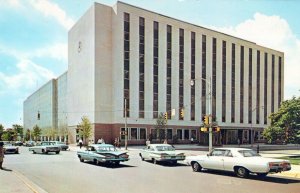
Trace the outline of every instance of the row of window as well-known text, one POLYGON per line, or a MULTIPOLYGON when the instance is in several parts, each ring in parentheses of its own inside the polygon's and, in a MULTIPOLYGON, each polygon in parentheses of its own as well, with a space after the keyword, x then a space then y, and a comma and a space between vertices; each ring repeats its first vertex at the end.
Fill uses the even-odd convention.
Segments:
MULTIPOLYGON (((252 114, 256 109, 256 124, 260 124, 259 118, 260 114, 259 108, 263 106, 268 107, 268 94, 271 94, 271 112, 274 112, 275 98, 274 99, 275 89, 275 55, 272 55, 271 68, 271 77, 268 77, 268 54, 264 52, 264 73, 263 77, 264 85, 264 98, 262 106, 260 102, 260 77, 260 51, 257 51, 256 71, 257 75, 256 85, 257 89, 256 96, 256 103, 253 108, 252 97, 253 84, 252 86, 253 73, 252 69, 253 63, 253 50, 249 47, 249 57, 247 69, 248 70, 248 123, 252 123, 252 114), (271 78, 271 93, 268 93, 268 78, 271 78)), ((201 95, 201 111, 202 115, 207 114, 206 104, 207 94, 211 94, 212 102, 212 120, 216 121, 216 100, 217 68, 217 38, 212 38, 212 85, 207 84, 211 81, 206 78, 207 68, 206 64, 207 56, 207 48, 206 35, 202 35, 202 43, 201 52, 202 56, 201 75, 200 80, 202 80, 201 95), (206 92, 207 86, 211 86, 212 90, 211 93, 206 92)), ((139 117, 144 118, 144 101, 145 78, 144 80, 145 68, 145 19, 140 16, 139 25, 139 102, 139 117)), ((130 48, 130 17, 128 13, 124 13, 124 99, 127 99, 124 103, 124 110, 126 103, 127 108, 125 112, 129 118, 130 95, 129 89, 130 75, 130 60, 129 56, 130 48)), ((158 118, 158 99, 159 95, 158 91, 159 79, 158 75, 159 57, 159 23, 155 21, 153 23, 153 118, 158 118)), ((166 55, 166 112, 168 112, 168 119, 171 119, 172 85, 172 26, 166 25, 166 45, 167 43, 166 55)), ((227 68, 227 59, 226 50, 228 46, 226 41, 222 41, 222 61, 221 65, 222 73, 221 105, 221 118, 222 122, 226 122, 226 113, 229 109, 226 109, 227 93, 226 94, 227 76, 226 70, 227 68)), ((186 62, 184 59, 184 29, 179 29, 179 103, 178 105, 179 109, 184 109, 184 63, 186 62)), ((239 79, 240 83, 239 94, 240 102, 240 117, 239 122, 244 124, 244 104, 245 84, 244 80, 245 72, 245 50, 244 46, 240 46, 240 75, 239 79)), ((236 90, 235 85, 236 81, 235 77, 236 71, 236 45, 232 43, 231 48, 231 123, 236 122, 235 117, 235 113, 236 90)), ((195 80, 195 75, 196 37, 195 32, 191 32, 191 72, 190 76, 191 80, 195 80)), ((191 120, 195 120, 195 88, 196 80, 192 86, 191 85, 190 112, 190 116, 191 120)), ((280 105, 282 94, 281 82, 282 80, 282 60, 280 56, 278 62, 279 73, 278 78, 279 82, 278 87, 278 105, 280 105)), ((267 124, 267 108, 264 108, 264 124, 267 124)), ((185 119, 179 114, 179 120, 185 119)))
MULTIPOLYGON (((197 130, 195 129, 176 129, 175 133, 173 129, 161 129, 158 133, 156 129, 151 129, 151 132, 148 136, 147 133, 146 128, 127 128, 128 140, 144 140, 149 139, 150 136, 153 139, 159 139, 159 135, 161 135, 161 139, 162 138, 166 137, 163 135, 167 135, 167 139, 174 139, 175 137, 180 140, 190 140, 192 137, 195 141, 197 138, 197 130)), ((125 132, 125 128, 120 128, 120 133, 125 132)), ((125 140, 125 136, 123 135, 121 135, 121 140, 125 140)))

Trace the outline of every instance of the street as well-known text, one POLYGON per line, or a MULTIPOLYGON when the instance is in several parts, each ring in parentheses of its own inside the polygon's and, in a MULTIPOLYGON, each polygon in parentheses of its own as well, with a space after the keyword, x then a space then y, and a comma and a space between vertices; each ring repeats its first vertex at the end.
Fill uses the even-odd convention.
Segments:
POLYGON ((175 166, 167 164, 160 164, 154 165, 153 163, 142 161, 138 155, 139 151, 135 150, 129 151, 130 161, 123 163, 117 167, 112 167, 105 165, 98 166, 88 162, 82 163, 78 159, 75 151, 62 151, 58 155, 50 153, 48 155, 42 154, 33 154, 29 152, 27 147, 20 147, 20 154, 5 155, 4 167, 13 171, 32 182, 47 192, 63 193, 68 192, 77 193, 87 192, 91 193, 95 192, 116 193, 139 193, 143 192, 150 193, 165 193, 170 192, 174 193, 213 192, 217 193, 222 192, 229 192, 234 193, 247 192, 251 193, 256 192, 274 192, 282 193, 286 192, 290 193, 295 192, 299 192, 300 180, 296 179, 275 176, 273 175, 268 176, 264 179, 261 179, 256 176, 252 176, 248 179, 242 179, 237 177, 230 173, 206 171, 198 173, 192 172, 191 166, 187 166, 180 162, 175 166))

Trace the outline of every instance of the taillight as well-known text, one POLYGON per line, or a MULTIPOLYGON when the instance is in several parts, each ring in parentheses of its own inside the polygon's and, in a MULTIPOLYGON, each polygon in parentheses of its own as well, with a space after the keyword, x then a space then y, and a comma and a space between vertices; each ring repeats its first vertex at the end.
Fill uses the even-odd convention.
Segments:
POLYGON ((274 163, 270 162, 269 164, 269 168, 273 167, 274 165, 274 163))
POLYGON ((126 154, 123 154, 119 156, 122 158, 128 158, 130 156, 126 154))

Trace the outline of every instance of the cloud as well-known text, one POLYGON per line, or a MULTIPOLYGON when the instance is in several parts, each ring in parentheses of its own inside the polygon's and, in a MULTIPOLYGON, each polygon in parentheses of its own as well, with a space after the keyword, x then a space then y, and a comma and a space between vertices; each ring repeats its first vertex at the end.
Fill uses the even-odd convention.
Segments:
POLYGON ((17 50, 0 44, 0 53, 4 53, 4 54, 12 56, 20 60, 25 58, 29 59, 38 58, 51 58, 62 61, 67 61, 68 51, 67 44, 65 43, 56 43, 48 46, 35 49, 28 51, 17 50))
POLYGON ((55 77, 54 73, 51 71, 36 64, 29 60, 25 59, 19 61, 17 65, 16 65, 18 70, 11 75, 7 75, 1 72, 0 73, 0 87, 3 93, 6 92, 19 89, 29 89, 33 87, 38 83, 42 84, 41 83, 51 79, 55 77))
POLYGON ((294 34, 287 21, 279 16, 269 16, 259 13, 255 13, 253 18, 247 20, 241 23, 236 26, 222 27, 218 27, 210 26, 210 28, 238 37, 242 38, 246 40, 252 41, 260 45, 284 52, 285 56, 284 69, 285 93, 285 99, 291 98, 294 95, 299 97, 300 81, 299 77, 300 67, 299 63, 300 59, 300 41, 295 34, 294 34))
POLYGON ((47 0, 29 0, 30 4, 38 11, 42 13, 44 16, 48 17, 52 17, 58 21, 65 29, 69 30, 73 25, 75 23, 73 19, 69 18, 64 10, 62 9, 56 4, 47 0))
POLYGON ((20 1, 21 0, 9 0, 3 1, 5 0, 0 0, 0 7, 6 7, 19 8, 23 7, 20 1))

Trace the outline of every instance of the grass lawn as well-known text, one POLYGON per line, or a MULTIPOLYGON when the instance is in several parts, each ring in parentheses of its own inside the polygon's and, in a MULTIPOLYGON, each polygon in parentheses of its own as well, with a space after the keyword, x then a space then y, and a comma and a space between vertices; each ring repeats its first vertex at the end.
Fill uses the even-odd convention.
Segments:
POLYGON ((285 157, 281 157, 280 159, 285 159, 290 161, 292 165, 293 164, 296 165, 300 165, 300 156, 289 156, 285 157))

